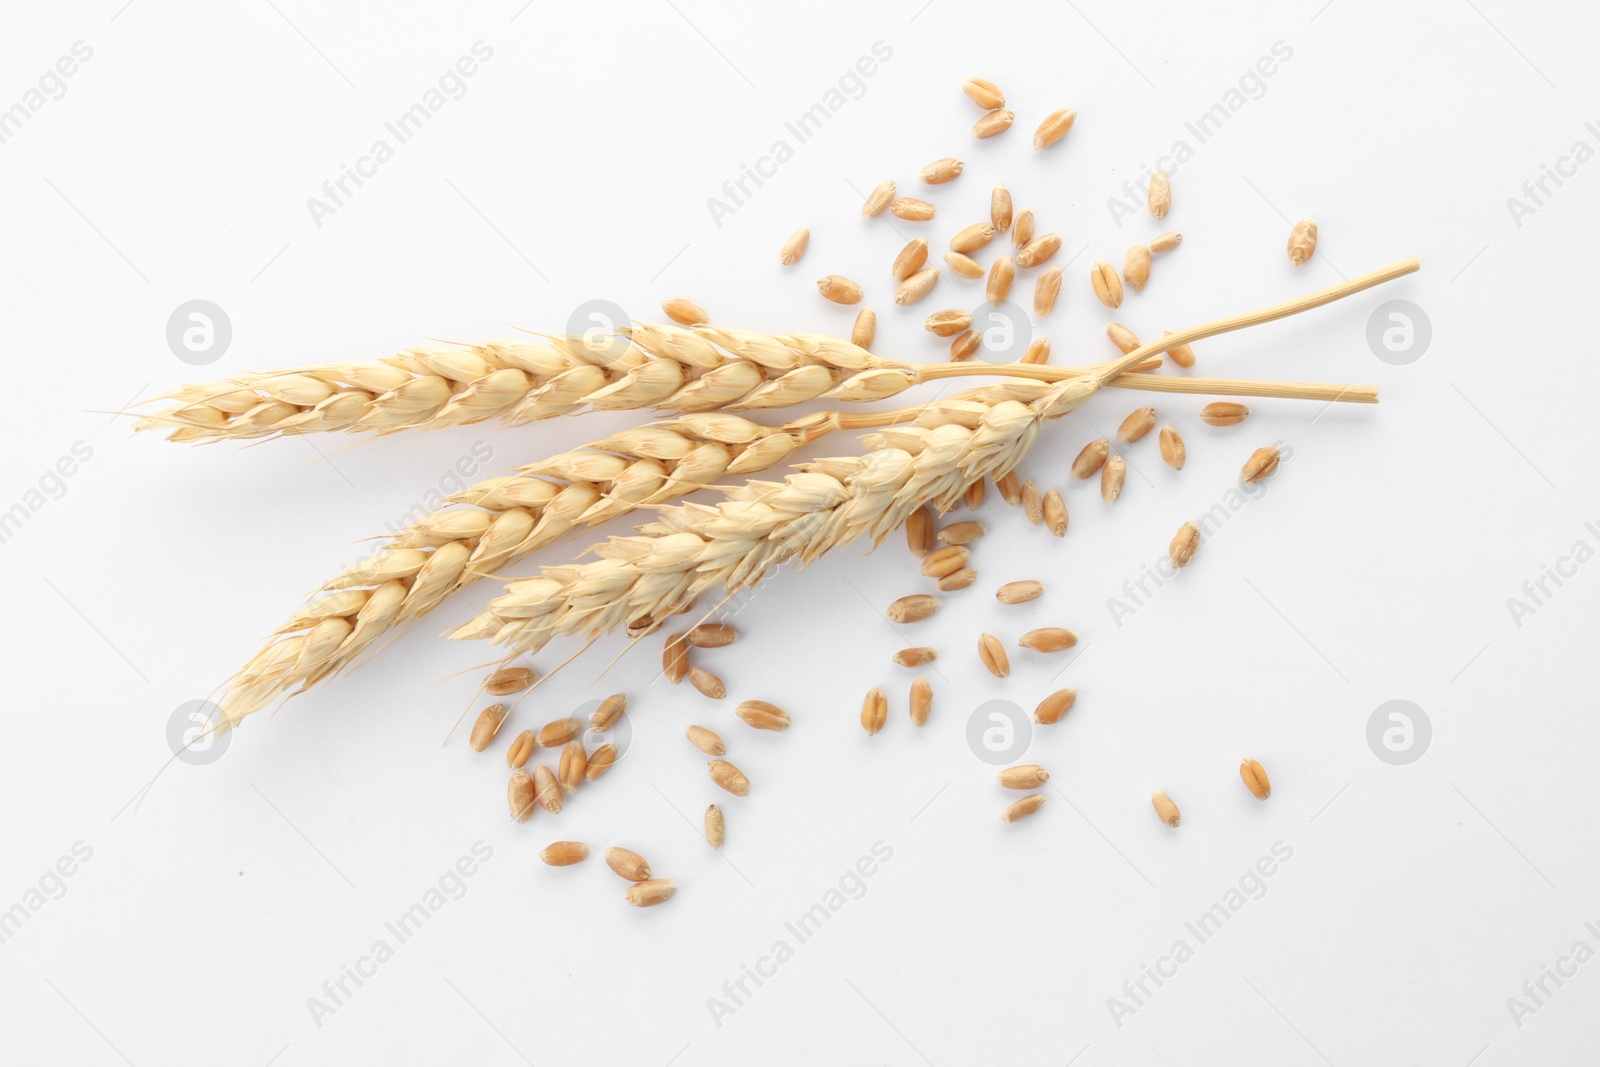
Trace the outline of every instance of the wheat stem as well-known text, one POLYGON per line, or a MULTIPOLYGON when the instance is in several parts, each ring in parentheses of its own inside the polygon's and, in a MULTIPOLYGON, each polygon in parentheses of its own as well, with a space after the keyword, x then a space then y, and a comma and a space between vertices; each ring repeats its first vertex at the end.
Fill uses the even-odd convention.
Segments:
MULTIPOLYGON (((1347 384, 1303 383, 1165 376, 1142 373, 1124 373, 1102 383, 1106 387, 1184 394, 1212 394, 1370 403, 1379 402, 1376 387, 1347 384)), ((1060 382, 1095 372, 1041 365, 1019 364, 950 363, 917 367, 917 380, 921 382, 951 378, 993 375, 1020 378, 1043 382, 1060 382)), ((1135 370, 1143 368, 1143 362, 1135 370)))

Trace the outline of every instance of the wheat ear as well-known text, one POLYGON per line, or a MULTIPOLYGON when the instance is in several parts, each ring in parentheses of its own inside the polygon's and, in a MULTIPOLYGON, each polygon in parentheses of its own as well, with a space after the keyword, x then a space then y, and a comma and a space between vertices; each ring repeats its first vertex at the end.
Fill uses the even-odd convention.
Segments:
POLYGON ((717 328, 638 324, 604 338, 552 337, 546 342, 497 342, 461 348, 421 348, 373 362, 341 362, 189 385, 152 399, 176 403, 137 420, 137 430, 170 430, 172 441, 195 442, 333 431, 385 433, 468 424, 496 417, 515 425, 588 409, 601 410, 660 409, 682 413, 783 407, 814 399, 834 388, 847 375, 871 368, 898 367, 847 341, 814 335, 769 335, 717 328))
POLYGON ((638 507, 658 505, 703 489, 724 475, 742 475, 769 468, 803 445, 837 429, 886 425, 915 415, 907 411, 852 416, 821 412, 778 427, 763 426, 739 416, 722 413, 698 414, 634 429, 484 481, 447 498, 442 507, 408 524, 377 551, 328 581, 225 686, 221 707, 230 724, 290 693, 303 690, 346 667, 385 634, 421 617, 454 593, 579 528, 598 525, 638 507))

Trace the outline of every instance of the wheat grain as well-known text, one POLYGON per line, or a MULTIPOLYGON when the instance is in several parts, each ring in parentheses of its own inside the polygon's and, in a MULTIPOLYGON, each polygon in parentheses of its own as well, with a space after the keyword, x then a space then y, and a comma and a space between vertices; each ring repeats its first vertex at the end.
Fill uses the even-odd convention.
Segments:
POLYGON ((1052 112, 1041 122, 1033 137, 1033 145, 1035 149, 1044 149, 1060 141, 1071 129, 1076 117, 1075 108, 1065 107, 1052 112))
POLYGON ((981 78, 969 78, 962 82, 962 91, 980 107, 986 110, 991 110, 1003 107, 1005 102, 1005 96, 1002 90, 992 82, 981 78))
POLYGON ((851 343, 864 350, 870 349, 875 338, 877 323, 877 317, 875 311, 870 308, 862 308, 858 312, 853 324, 851 334, 851 343))
POLYGON ((1044 794, 1034 794, 1017 801, 1004 809, 1001 816, 1003 821, 1007 823, 1013 823, 1034 814, 1043 804, 1047 799, 1044 794))
POLYGON ((589 754, 585 777, 587 781, 592 782, 596 780, 615 763, 621 753, 617 744, 607 743, 596 748, 594 752, 589 754))
POLYGON ((1146 245, 1134 245, 1129 248, 1125 259, 1124 278, 1137 291, 1142 291, 1148 281, 1151 265, 1151 251, 1146 245))
POLYGON ((1101 469, 1101 497, 1107 503, 1113 503, 1119 498, 1125 482, 1126 470, 1126 462, 1120 454, 1113 454, 1107 459, 1105 464, 1101 469))
POLYGON ((986 493, 984 479, 980 478, 969 484, 963 493, 963 502, 969 510, 976 510, 983 504, 986 493))
POLYGON ((974 279, 984 276, 985 270, 977 261, 962 253, 956 252, 946 252, 943 258, 952 271, 962 277, 974 279))
POLYGON ((1021 492, 1021 481, 1014 471, 1008 471, 995 479, 996 487, 1002 498, 1009 505, 1015 507, 1020 505, 1022 497, 1021 492))
POLYGON ((780 258, 782 265, 791 266, 800 261, 806 251, 810 237, 810 230, 806 227, 800 227, 794 231, 781 247, 780 258))
POLYGON ((639 907, 649 907, 661 904, 675 895, 677 887, 674 882, 664 879, 651 879, 630 885, 625 894, 625 900, 631 905, 639 907))
POLYGON ((591 728, 597 732, 606 732, 619 721, 626 710, 627 700, 625 694, 617 693, 605 698, 595 712, 591 713, 591 728))
POLYGON ((925 268, 907 278, 897 290, 894 299, 897 305, 908 306, 921 300, 933 287, 939 279, 939 273, 936 268, 925 268))
POLYGON ((1036 314, 1042 317, 1050 314, 1054 307, 1059 294, 1063 275, 1059 267, 1052 266, 1038 276, 1035 284, 1034 301, 1034 309, 1036 314))
POLYGON ((745 723, 753 728, 771 731, 786 731, 792 723, 790 713, 764 700, 747 700, 737 705, 736 715, 745 723))
POLYGON ((551 814, 559 814, 563 806, 563 796, 560 784, 554 772, 547 766, 539 765, 534 768, 533 781, 536 802, 551 814))
POLYGON ((975 569, 968 567, 953 572, 939 579, 937 584, 939 589, 944 592, 955 591, 970 587, 977 579, 978 573, 975 569))
POLYGON ((712 730, 698 725, 690 725, 686 730, 686 736, 693 745, 705 754, 713 756, 721 756, 726 754, 726 746, 722 738, 712 730))
POLYGON ((990 204, 991 220, 994 230, 998 233, 1005 233, 1010 227, 1013 220, 1013 201, 1008 188, 1002 185, 997 185, 992 191, 990 204))
POLYGON ((863 218, 871 218, 880 214, 894 199, 896 195, 896 184, 891 180, 886 180, 875 187, 864 202, 862 209, 863 218))
POLYGON ((1022 508, 1026 521, 1031 525, 1040 525, 1043 520, 1043 494, 1039 486, 1032 479, 1028 479, 1023 482, 1022 489, 1022 508))
MULTIPOLYGON (((1179 344, 1166 349, 1166 355, 1172 360, 1174 364, 1185 369, 1192 368, 1196 363, 1195 355, 1191 346, 1187 344, 1179 344)), ((1163 338, 1171 335, 1169 331, 1163 333, 1163 338)))
POLYGON ((953 180, 963 172, 965 164, 961 161, 952 157, 945 157, 929 163, 923 167, 920 173, 920 177, 923 183, 933 185, 946 183, 953 180))
POLYGON ((980 520, 964 520, 946 526, 938 530, 936 537, 938 541, 950 545, 970 545, 983 537, 987 529, 980 520))
POLYGON ((956 253, 970 253, 987 245, 996 235, 996 227, 989 223, 974 223, 959 230, 950 240, 950 249, 956 253))
POLYGON ((1108 261, 1100 260, 1091 267, 1091 281, 1097 297, 1103 305, 1115 309, 1121 305, 1123 298, 1122 284, 1115 270, 1108 261))
POLYGON ((718 700, 724 699, 727 694, 727 689, 723 680, 717 675, 703 668, 696 666, 691 666, 688 675, 688 680, 701 694, 711 699, 718 700))
POLYGON ((1149 247, 1152 253, 1163 253, 1177 248, 1182 241, 1182 234, 1174 231, 1167 231, 1150 240, 1149 247))
POLYGON ((566 717, 550 721, 540 728, 536 734, 536 740, 540 747, 551 749, 560 748, 581 734, 583 727, 581 721, 574 717, 566 717))
POLYGON ((887 720, 887 696, 883 688, 875 687, 868 691, 863 701, 860 719, 863 728, 868 735, 872 736, 881 731, 887 720))
POLYGON ((1250 409, 1242 403, 1218 401, 1207 404, 1200 412, 1201 419, 1209 425, 1221 427, 1237 425, 1250 416, 1250 409))
POLYGON ((859 302, 863 296, 862 287, 857 283, 840 275, 828 275, 818 280, 817 287, 820 294, 829 301, 841 304, 851 305, 859 302))
POLYGON ((679 684, 687 677, 690 667, 689 648, 685 634, 676 634, 669 637, 663 646, 663 674, 671 684, 679 684))
POLYGON ((1158 790, 1152 793, 1152 804, 1159 818, 1167 825, 1174 828, 1179 825, 1181 816, 1177 805, 1163 792, 1158 790))
POLYGON ((1046 262, 1058 252, 1062 243, 1061 236, 1052 232, 1033 238, 1016 253, 1016 266, 1024 268, 1030 268, 1041 265, 1046 262))
POLYGON ((1163 460, 1174 470, 1181 470, 1186 462, 1186 445, 1178 431, 1172 425, 1164 425, 1159 434, 1159 442, 1160 450, 1163 460))
POLYGON ((1064 651, 1076 646, 1078 637, 1072 631, 1057 627, 1043 627, 1028 631, 1018 639, 1019 646, 1040 652, 1053 653, 1064 651))
POLYGON ((1299 266, 1310 260, 1315 252, 1318 239, 1318 226, 1312 218, 1306 217, 1296 222, 1292 228, 1287 247, 1290 260, 1293 266, 1299 266))
POLYGON ((996 598, 1001 604, 1014 605, 1028 602, 1041 596, 1044 590, 1043 582, 1035 580, 1020 580, 1005 583, 996 590, 996 598))
POLYGON ((747 796, 750 789, 750 782, 746 775, 731 763, 719 759, 708 762, 708 772, 713 781, 720 787, 736 796, 747 796))
POLYGON ((525 770, 518 769, 511 776, 508 783, 508 804, 513 821, 522 822, 527 821, 532 815, 536 807, 536 792, 533 780, 525 770))
POLYGON ((930 717, 933 694, 931 684, 926 677, 919 677, 913 681, 910 690, 909 705, 910 717, 914 726, 920 727, 925 725, 930 717))
POLYGON ((933 525, 934 519, 930 508, 922 507, 911 513, 905 525, 908 548, 914 556, 921 558, 926 557, 933 547, 933 525))
POLYGON ((723 813, 718 805, 714 803, 707 806, 704 818, 705 836, 708 843, 714 848, 720 848, 725 842, 725 821, 723 813))
POLYGON ((1002 643, 992 635, 985 633, 980 635, 978 647, 980 661, 991 674, 998 678, 1008 677, 1010 672, 1009 659, 1002 643))
POLYGON ((937 336, 946 337, 968 330, 972 324, 972 317, 970 313, 954 309, 948 309, 931 314, 925 321, 924 328, 937 336))
POLYGON ((1100 471, 1109 456, 1110 447, 1108 439, 1101 438, 1090 442, 1079 453, 1072 462, 1071 471, 1074 478, 1087 479, 1100 471))
POLYGON ((631 882, 643 882, 651 877, 650 865, 641 855, 628 849, 614 846, 607 849, 604 858, 608 867, 619 876, 631 882))
POLYGON ((710 318, 703 308, 683 298, 671 298, 662 302, 661 306, 664 313, 671 319, 679 324, 691 327, 708 323, 710 318))
POLYGON ((1249 790, 1257 799, 1264 800, 1270 797, 1271 793, 1270 779, 1262 765, 1254 759, 1246 758, 1241 761, 1240 772, 1241 777, 1249 790))
POLYGON ((723 623, 701 623, 692 628, 686 635, 686 639, 691 646, 702 648, 717 648, 729 646, 737 640, 738 632, 733 626, 723 623))
POLYGON ((492 741, 507 718, 508 710, 504 704, 497 703, 488 706, 483 709, 475 722, 470 735, 469 744, 474 751, 483 752, 492 741))
POLYGON ((982 336, 978 331, 970 329, 958 335, 952 341, 950 351, 950 361, 955 362, 966 361, 975 356, 981 347, 982 336))
POLYGON ((541 860, 551 866, 567 866, 585 861, 591 852, 585 843, 573 841, 558 841, 550 844, 539 853, 541 860))
POLYGON ((1254 451, 1243 467, 1240 476, 1242 481, 1247 484, 1255 484, 1272 475, 1278 468, 1280 461, 1280 451, 1274 446, 1267 446, 1254 451))
POLYGON ((1016 214, 1012 230, 1012 236, 1013 246, 1019 249, 1027 245, 1033 238, 1035 234, 1035 217, 1032 209, 1025 209, 1016 214))
POLYGON ((924 575, 939 579, 965 567, 970 557, 970 550, 963 546, 949 545, 929 553, 922 563, 921 570, 924 575))
POLYGON ((916 198, 906 197, 900 197, 892 201, 889 205, 889 211, 897 217, 907 221, 928 221, 933 219, 937 213, 935 206, 930 203, 916 198))
POLYGON ((523 768, 537 746, 534 730, 528 729, 518 734, 513 740, 507 751, 507 766, 513 770, 523 768))
POLYGON ((1193 559, 1200 542, 1200 529, 1194 521, 1186 521, 1175 533, 1169 545, 1169 561, 1175 569, 1184 567, 1193 559))
POLYGON ((1048 725, 1057 723, 1071 708, 1077 699, 1077 691, 1071 688, 1064 688, 1049 695, 1037 706, 1034 718, 1035 722, 1048 725))
POLYGON ((998 773, 997 780, 1003 788, 1022 790, 1035 789, 1044 785, 1050 779, 1050 773, 1042 766, 1034 764, 1009 767, 998 773))
POLYGON ((986 139, 994 137, 1010 128, 1015 118, 1014 112, 1008 109, 999 109, 990 112, 978 120, 972 127, 973 134, 980 139, 986 139))
POLYGON ((564 792, 570 796, 585 779, 587 768, 587 753, 581 738, 575 738, 563 748, 558 764, 558 779, 564 792))
POLYGON ((1149 212, 1157 220, 1163 220, 1171 209, 1171 189, 1169 177, 1164 170, 1156 170, 1148 186, 1147 201, 1149 212))
POLYGON ((887 614, 890 620, 899 623, 911 623, 923 621, 939 611, 939 602, 937 598, 926 594, 915 594, 898 599, 890 605, 887 614))
POLYGON ((528 689, 534 682, 536 675, 531 668, 502 668, 492 673, 484 682, 482 691, 493 696, 511 695, 528 689))
POLYGON ((1155 408, 1149 406, 1136 409, 1124 418, 1116 433, 1117 440, 1124 444, 1130 444, 1142 439, 1155 427, 1157 415, 1155 408))
POLYGON ((1064 537, 1069 527, 1069 517, 1062 492, 1053 488, 1045 493, 1042 507, 1044 523, 1055 537, 1064 537))
POLYGON ((1015 277, 1015 267, 1012 259, 1007 256, 999 256, 991 266, 986 285, 986 298, 991 305, 999 306, 1006 301, 1015 277))
POLYGON ((893 661, 896 665, 904 667, 916 667, 932 662, 937 658, 937 651, 930 647, 915 647, 900 650, 894 654, 893 661))
POLYGON ((903 281, 922 269, 927 260, 929 252, 929 244, 926 238, 915 238, 906 244, 897 255, 892 263, 891 274, 896 281, 903 281))

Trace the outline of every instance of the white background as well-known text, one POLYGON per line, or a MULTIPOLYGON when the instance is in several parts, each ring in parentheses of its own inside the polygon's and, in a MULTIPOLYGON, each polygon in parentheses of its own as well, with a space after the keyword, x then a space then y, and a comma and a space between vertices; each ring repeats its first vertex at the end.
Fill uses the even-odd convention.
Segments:
POLYGON ((1585 564, 1518 626, 1506 602, 1583 540, 1597 549, 1590 325, 1599 166, 1581 166, 1517 224, 1506 201, 1595 132, 1594 15, 1574 5, 1346 0, 1210 5, 655 2, 621 5, 112 1, 8 9, 0 39, 0 108, 12 105, 80 39, 94 55, 0 150, 6 390, 0 511, 18 502, 81 440, 93 454, 0 548, 9 688, 0 761, 0 910, 22 902, 77 841, 93 852, 0 947, 0 1060, 92 1064, 438 1062, 816 1063, 1579 1063, 1593 1055, 1600 963, 1590 962, 1518 1021, 1506 1002, 1581 941, 1598 950, 1593 639, 1600 566, 1585 564), (812 281, 832 271, 860 278, 880 316, 879 353, 923 362, 945 358, 919 324, 934 309, 977 304, 981 285, 947 278, 921 306, 895 309, 887 266, 904 239, 981 220, 997 180, 1075 255, 1048 332, 1059 363, 1113 355, 1086 268, 1171 225, 1187 237, 1115 316, 1144 336, 1292 297, 1414 254, 1421 274, 1295 319, 1199 343, 1197 374, 1376 384, 1380 407, 1261 401, 1238 429, 1204 427, 1197 397, 1153 401, 1189 438, 1190 465, 1175 474, 1141 441, 1115 507, 1065 474, 1071 456, 1145 397, 1108 393, 1042 437, 1022 472, 1067 492, 1073 526, 1061 542, 990 497, 977 584, 922 627, 896 634, 881 609, 926 584, 897 536, 875 555, 851 550, 764 586, 739 615, 740 643, 705 657, 732 691, 722 704, 653 681, 655 640, 588 687, 619 644, 604 644, 522 705, 504 737, 620 688, 631 697, 632 749, 558 816, 506 821, 502 756, 439 743, 473 692, 490 651, 435 639, 473 610, 458 597, 365 668, 245 724, 213 764, 171 767, 140 806, 128 806, 166 758, 168 718, 243 661, 316 583, 355 558, 481 440, 494 450, 485 475, 598 437, 629 420, 597 416, 389 437, 180 448, 109 413, 185 381, 564 326, 574 307, 601 297, 650 320, 661 297, 689 295, 725 325, 844 334, 853 312, 820 301, 812 281), (968 714, 992 698, 1027 707, 1061 683, 1080 689, 1078 706, 1027 751, 1055 774, 1038 816, 1008 828, 996 816, 1010 799, 964 741, 968 714), (1223 499, 1249 451, 1279 439, 1294 456, 1176 580, 1119 627, 1106 606, 1188 519, 1223 499), (480 39, 494 56, 393 160, 319 228, 305 204, 480 39), (720 227, 706 206, 880 40, 893 51, 860 93, 720 227), (480 840, 493 854, 429 924, 319 1026, 308 1004, 480 840), (1120 1026, 1108 1005, 1278 842, 1293 850, 1264 888, 1120 1026), (853 899, 719 1027, 708 1008, 879 840, 894 851, 853 899), (859 218, 861 193, 946 154, 968 161, 929 225, 859 218), (167 316, 196 297, 226 309, 234 340, 220 362, 191 368, 166 347, 167 316), (1412 300, 1432 322, 1431 348, 1410 366, 1381 362, 1367 345, 1367 319, 1387 299, 1412 300), (1392 767, 1368 749, 1367 719, 1393 698, 1424 708, 1434 733, 1423 759, 1392 767), (1173 173, 1173 215, 1114 220, 1106 201, 1181 138, 1195 151, 1173 173), (1065 661, 1018 653, 1006 682, 982 672, 975 637, 1056 624, 1084 637, 1065 661), (633 846, 682 888, 666 907, 632 910, 598 851, 633 846), (755 786, 746 801, 717 794, 681 731, 692 721, 720 729, 755 786), (1293 53, 1206 144, 1185 130, 1281 40, 1293 53), (975 73, 1001 82, 1020 117, 1007 135, 979 143, 959 80, 975 73), (914 731, 895 648, 938 646, 933 721, 914 731), (787 706, 794 729, 757 736, 730 713, 749 696, 787 706), (1295 270, 1283 254, 1289 219, 1318 218, 1322 256, 1295 270), (1038 119, 1064 103, 1080 110, 1069 139, 1044 154, 1027 144, 1038 119), (891 690, 891 725, 869 740, 856 724, 861 695, 876 683, 891 690), (1003 612, 988 593, 1004 580, 1036 577, 1050 587, 1041 601, 1003 612), (557 837, 589 841, 597 858, 557 871, 535 855, 557 837), (1262 759, 1276 792, 1257 804, 1235 774, 1241 755, 1262 759), (697 835, 709 801, 728 811, 728 843, 719 857, 697 835), (814 232, 801 266, 780 268, 777 247, 801 223, 814 232), (1176 832, 1150 812, 1155 787, 1184 807, 1176 832))

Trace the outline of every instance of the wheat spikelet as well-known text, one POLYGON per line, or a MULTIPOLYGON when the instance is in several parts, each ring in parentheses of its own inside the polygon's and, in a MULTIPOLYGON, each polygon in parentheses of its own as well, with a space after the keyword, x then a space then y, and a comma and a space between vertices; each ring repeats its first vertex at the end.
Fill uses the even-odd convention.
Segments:
POLYGON ((1043 421, 1074 409, 1097 390, 1098 382, 1083 378, 1053 386, 1025 382, 1007 383, 1003 389, 1032 396, 1029 401, 990 396, 939 401, 925 407, 913 425, 882 430, 865 438, 871 450, 863 456, 828 459, 797 465, 782 483, 753 480, 725 490, 728 500, 715 506, 691 504, 662 508, 637 536, 616 537, 592 549, 599 559, 588 563, 544 567, 537 577, 514 581, 480 615, 450 635, 455 639, 487 638, 517 653, 537 650, 558 634, 596 636, 646 620, 663 620, 717 584, 730 593, 757 583, 785 560, 811 562, 835 546, 867 537, 876 543, 927 503, 943 511, 959 501, 968 485, 985 476, 1006 473, 1025 455, 1043 421))
POLYGON ((257 438, 328 431, 387 433, 467 424, 495 418, 514 424, 588 410, 661 409, 681 413, 782 407, 817 398, 835 387, 849 373, 894 365, 845 340, 813 335, 768 335, 703 325, 690 329, 670 325, 636 324, 603 338, 554 337, 542 342, 506 341, 461 348, 419 348, 379 361, 333 363, 185 386, 153 399, 174 401, 174 405, 138 419, 136 430, 171 430, 170 439, 185 442, 257 438))
POLYGON ((283 696, 306 689, 349 665, 379 638, 427 613, 453 593, 580 528, 603 523, 634 508, 661 504, 704 488, 723 475, 749 473, 770 467, 804 444, 841 426, 840 416, 822 412, 779 427, 766 427, 734 414, 695 414, 630 430, 479 483, 446 499, 445 504, 393 535, 381 549, 325 583, 257 655, 227 683, 221 707, 229 726, 283 696))

